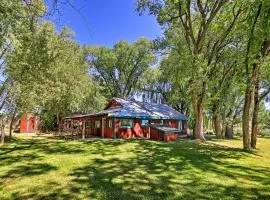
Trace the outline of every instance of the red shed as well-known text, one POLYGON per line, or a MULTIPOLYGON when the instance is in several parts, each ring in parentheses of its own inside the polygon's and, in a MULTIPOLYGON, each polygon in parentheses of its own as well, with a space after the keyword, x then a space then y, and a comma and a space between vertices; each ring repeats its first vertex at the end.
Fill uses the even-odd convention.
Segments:
POLYGON ((187 123, 188 117, 177 111, 165 104, 153 104, 140 102, 133 100, 129 100, 117 98, 113 98, 108 104, 103 111, 97 113, 70 117, 65 118, 64 123, 64 130, 71 132, 76 132, 84 138, 90 136, 90 135, 108 138, 122 138, 126 139, 131 138, 150 138, 156 140, 160 140, 161 134, 164 141, 176 140, 178 134, 187 134, 187 123), (158 131, 159 136, 155 136, 155 131, 158 131), (155 127, 154 125, 160 125, 155 127))
POLYGON ((21 118, 20 123, 20 132, 23 133, 32 133, 39 132, 40 128, 40 116, 33 113, 26 113, 28 114, 24 114, 21 118))
POLYGON ((150 138, 154 140, 163 141, 167 142, 170 141, 174 141, 176 140, 178 135, 181 131, 177 128, 164 126, 165 125, 150 125, 150 138))

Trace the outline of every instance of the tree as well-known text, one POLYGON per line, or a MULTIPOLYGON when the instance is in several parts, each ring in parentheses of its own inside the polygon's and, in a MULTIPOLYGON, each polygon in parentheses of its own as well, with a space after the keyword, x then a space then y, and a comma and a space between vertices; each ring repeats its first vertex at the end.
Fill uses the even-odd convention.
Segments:
MULTIPOLYGON (((12 82, 8 77, 6 72, 7 64, 7 58, 16 47, 15 46, 19 45, 19 40, 25 36, 30 34, 33 30, 34 24, 42 17, 45 12, 46 8, 42 0, 28 1, 15 0, 13 1, 2 1, 0 8, 0 30, 1 34, 0 39, 0 69, 2 82, 0 90, 0 96, 1 102, 0 109, 3 114, 3 108, 5 108, 5 111, 11 111, 13 114, 5 113, 2 116, 2 122, 6 122, 7 122, 10 117, 12 122, 16 113, 12 108, 7 109, 7 105, 14 105, 11 103, 10 86, 12 82)), ((3 127, 2 136, 5 137, 4 129, 3 127)), ((6 123, 2 123, 1 127, 2 126, 6 123)))
POLYGON ((152 43, 144 38, 142 38, 132 44, 125 41, 120 41, 119 43, 115 44, 113 48, 101 47, 88 47, 88 59, 89 67, 91 74, 105 89, 104 93, 107 98, 116 97, 121 97, 125 98, 130 96, 135 93, 139 86, 141 76, 155 63, 156 59, 152 51, 152 43))
MULTIPOLYGON (((250 149, 250 129, 249 125, 250 117, 250 113, 253 100, 254 100, 254 107, 252 125, 252 147, 256 149, 256 139, 258 131, 258 119, 259 105, 261 101, 259 96, 260 82, 260 75, 262 72, 262 66, 265 59, 269 54, 270 41, 269 30, 270 25, 269 22, 270 17, 269 10, 270 5, 268 1, 259 1, 253 1, 249 9, 250 13, 248 17, 248 22, 245 28, 248 32, 247 35, 246 50, 244 62, 245 70, 246 83, 245 100, 244 104, 242 121, 243 127, 243 143, 244 149, 250 149)), ((267 95, 262 95, 262 99, 267 95)))
POLYGON ((151 1, 145 0, 138 0, 137 5, 138 11, 142 12, 147 9, 152 15, 156 16, 158 21, 165 28, 165 37, 170 40, 173 48, 185 62, 179 69, 183 72, 183 76, 188 77, 188 88, 191 99, 195 122, 193 137, 196 139, 204 140, 203 127, 203 116, 208 89, 209 82, 214 74, 210 73, 216 70, 215 65, 218 61, 217 57, 221 51, 232 43, 232 37, 235 25, 238 21, 243 10, 243 2, 222 0, 208 1, 194 0, 165 1, 155 0, 151 1))
MULTIPOLYGON (((13 83, 13 88, 18 88, 13 92, 16 106, 22 112, 26 112, 33 111, 37 109, 41 112, 46 112, 48 117, 56 116, 58 128, 59 127, 61 117, 68 115, 74 112, 81 112, 81 106, 86 106, 97 100, 93 98, 89 101, 89 96, 94 97, 96 92, 95 86, 91 79, 87 73, 86 56, 85 49, 79 46, 76 42, 72 41, 72 32, 64 26, 60 33, 55 32, 53 25, 47 22, 35 25, 36 30, 32 35, 32 40, 27 40, 23 39, 18 47, 8 57, 8 66, 7 70, 9 78, 13 83), (88 98, 88 103, 84 100, 88 98)), ((100 105, 102 102, 102 96, 100 96, 100 105)))

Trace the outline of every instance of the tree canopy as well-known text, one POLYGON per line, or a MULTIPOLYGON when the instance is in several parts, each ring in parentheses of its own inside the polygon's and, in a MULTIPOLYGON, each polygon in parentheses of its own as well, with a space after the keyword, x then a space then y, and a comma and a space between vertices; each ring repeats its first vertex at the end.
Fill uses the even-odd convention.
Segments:
POLYGON ((148 69, 153 65, 156 60, 156 58, 152 50, 152 43, 144 38, 142 38, 132 44, 125 41, 121 41, 115 44, 113 48, 101 47, 92 47, 88 48, 88 61, 90 69, 90 72, 98 83, 103 86, 108 98, 115 97, 124 97, 126 98, 130 96, 135 92, 140 89, 142 80, 141 79, 148 69))

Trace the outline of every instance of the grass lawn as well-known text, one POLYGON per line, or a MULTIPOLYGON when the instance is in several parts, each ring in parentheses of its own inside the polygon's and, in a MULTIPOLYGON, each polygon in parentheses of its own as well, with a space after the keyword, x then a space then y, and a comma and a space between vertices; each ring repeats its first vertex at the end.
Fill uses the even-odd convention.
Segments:
POLYGON ((110 140, 74 141, 67 141, 51 137, 17 136, 0 148, 0 199, 124 199, 128 200, 135 199, 270 199, 270 138, 258 138, 258 150, 251 153, 244 152, 240 149, 242 145, 241 140, 214 140, 203 143, 187 140, 180 140, 176 142, 168 143, 143 140, 116 141, 110 140))

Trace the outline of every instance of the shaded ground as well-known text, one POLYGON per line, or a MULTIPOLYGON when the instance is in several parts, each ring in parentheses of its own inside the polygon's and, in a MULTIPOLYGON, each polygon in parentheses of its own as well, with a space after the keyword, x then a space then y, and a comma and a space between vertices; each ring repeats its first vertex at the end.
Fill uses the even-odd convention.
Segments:
POLYGON ((240 140, 214 140, 204 143, 186 140, 169 143, 141 140, 118 141, 102 140, 83 141, 62 140, 54 138, 20 136, 0 147, 0 199, 133 199, 270 199, 270 138, 258 139, 258 145, 260 149, 252 153, 243 152, 240 148, 242 144, 240 140))

